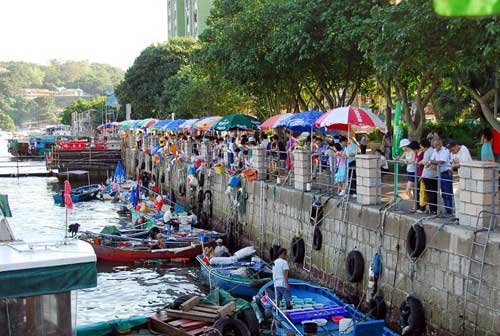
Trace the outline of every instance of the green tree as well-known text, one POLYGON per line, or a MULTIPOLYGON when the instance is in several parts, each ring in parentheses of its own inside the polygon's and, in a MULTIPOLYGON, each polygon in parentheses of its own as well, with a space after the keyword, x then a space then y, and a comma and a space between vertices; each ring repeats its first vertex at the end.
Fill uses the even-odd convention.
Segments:
POLYGON ((165 80, 175 75, 183 65, 191 64, 193 51, 199 47, 194 40, 186 38, 171 39, 168 43, 152 45, 143 50, 125 74, 124 80, 119 84, 116 90, 117 97, 122 104, 131 103, 134 118, 138 118, 158 115, 164 103, 162 100, 162 95, 165 89, 165 80))
POLYGON ((63 124, 70 125, 71 123, 71 114, 74 112, 81 112, 93 109, 97 111, 94 115, 94 122, 97 124, 101 122, 103 109, 107 97, 102 96, 98 96, 93 98, 89 100, 85 99, 78 99, 74 101, 69 105, 65 107, 61 115, 61 121, 63 124))
POLYGON ((34 99, 34 101, 37 105, 37 113, 33 120, 45 120, 56 121, 57 119, 56 112, 57 114, 57 108, 55 98, 51 96, 42 96, 34 99))
POLYGON ((14 131, 15 129, 15 127, 14 122, 10 116, 0 110, 0 130, 9 131, 14 131))

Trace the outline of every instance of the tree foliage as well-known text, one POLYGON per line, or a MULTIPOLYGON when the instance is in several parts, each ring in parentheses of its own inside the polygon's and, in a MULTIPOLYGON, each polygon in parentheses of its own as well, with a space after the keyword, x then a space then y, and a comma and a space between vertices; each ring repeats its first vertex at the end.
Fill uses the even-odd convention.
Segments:
POLYGON ((61 122, 64 124, 71 125, 71 114, 74 112, 83 112, 92 109, 96 111, 94 114, 94 120, 96 123, 100 123, 102 116, 104 105, 105 105, 106 97, 102 96, 98 96, 89 100, 85 99, 78 99, 74 101, 69 105, 65 107, 61 115, 61 122))
POLYGON ((192 39, 184 38, 171 39, 168 43, 151 45, 142 51, 140 55, 136 58, 133 65, 127 71, 123 80, 116 89, 117 97, 122 104, 131 103, 133 117, 138 118, 158 115, 166 103, 162 96, 165 89, 165 80, 177 74, 181 67, 191 63, 193 51, 198 48, 198 44, 192 39))
POLYGON ((14 131, 15 129, 15 127, 14 122, 10 116, 0 110, 0 130, 9 131, 14 131))

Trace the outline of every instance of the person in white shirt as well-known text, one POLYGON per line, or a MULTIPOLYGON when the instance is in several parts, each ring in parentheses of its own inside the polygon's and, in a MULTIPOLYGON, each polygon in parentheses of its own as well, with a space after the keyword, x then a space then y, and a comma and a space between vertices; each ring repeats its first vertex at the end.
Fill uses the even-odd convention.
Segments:
POLYGON ((280 306, 280 300, 284 299, 286 304, 286 309, 292 309, 290 289, 288 280, 289 276, 289 266, 287 260, 287 249, 281 248, 278 253, 279 257, 274 261, 273 274, 273 280, 276 293, 276 303, 279 308, 280 306))
POLYGON ((268 147, 270 143, 266 134, 262 134, 261 139, 262 137, 262 140, 260 144, 260 147, 265 150, 268 150, 268 147))
POLYGON ((381 149, 376 149, 377 156, 378 154, 379 156, 379 164, 381 171, 382 174, 388 173, 389 172, 389 168, 387 160, 383 153, 381 149))
POLYGON ((223 240, 220 238, 219 237, 216 241, 217 245, 215 248, 214 252, 214 256, 217 257, 227 257, 231 255, 227 247, 223 245, 223 240))
POLYGON ((424 153, 422 160, 419 161, 418 164, 424 166, 421 177, 423 181, 425 188, 426 197, 426 201, 429 206, 429 210, 431 214, 437 214, 437 189, 438 173, 435 165, 430 164, 430 160, 434 151, 434 150, 430 145, 430 141, 426 139, 422 139, 421 146, 424 153))
POLYGON ((439 167, 438 171, 439 171, 441 183, 440 182, 442 196, 445 208, 447 214, 451 215, 453 206, 453 197, 452 176, 450 160, 450 153, 447 148, 443 148, 442 140, 439 139, 434 141, 434 147, 435 149, 431 157, 431 164, 439 167))
POLYGON ((451 162, 452 168, 458 169, 459 168, 461 163, 472 161, 472 159, 469 151, 467 147, 459 144, 454 141, 450 141, 447 147, 450 152, 451 158, 451 162))
POLYGON ((170 226, 171 224, 172 219, 174 218, 173 214, 173 210, 174 211, 172 207, 168 207, 168 205, 163 216, 163 221, 166 226, 170 226))

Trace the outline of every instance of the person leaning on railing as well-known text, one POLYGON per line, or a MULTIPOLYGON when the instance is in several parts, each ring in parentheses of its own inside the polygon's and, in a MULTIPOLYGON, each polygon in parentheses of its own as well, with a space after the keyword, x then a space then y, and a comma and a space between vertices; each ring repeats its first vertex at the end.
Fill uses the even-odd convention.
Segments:
POLYGON ((429 207, 429 212, 432 214, 437 214, 437 182, 438 176, 437 167, 431 164, 430 160, 434 150, 430 145, 430 141, 426 139, 421 141, 421 146, 424 153, 423 158, 417 164, 423 166, 421 177, 425 187, 425 192, 426 198, 425 200, 429 207))
POLYGON ((439 139, 434 141, 434 146, 435 150, 431 157, 431 164, 432 164, 438 167, 440 177, 441 181, 440 182, 441 192, 445 208, 447 214, 452 214, 453 202, 452 174, 451 170, 450 157, 450 153, 447 148, 444 148, 443 145, 442 140, 439 139))

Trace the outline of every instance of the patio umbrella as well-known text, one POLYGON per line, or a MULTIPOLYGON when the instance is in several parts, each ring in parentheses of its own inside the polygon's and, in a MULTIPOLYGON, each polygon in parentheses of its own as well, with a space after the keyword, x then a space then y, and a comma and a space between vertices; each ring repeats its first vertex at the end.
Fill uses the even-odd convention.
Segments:
POLYGON ((231 114, 225 116, 212 126, 211 130, 222 131, 227 131, 232 129, 249 130, 256 130, 260 126, 261 122, 257 119, 251 116, 242 114, 231 114))
POLYGON ((162 127, 162 130, 165 131, 178 131, 180 130, 179 126, 183 124, 186 120, 184 119, 177 119, 162 127))
POLYGON ((307 111, 294 114, 288 118, 285 119, 278 122, 274 125, 275 128, 282 127, 289 129, 294 132, 310 132, 316 129, 314 123, 322 114, 321 112, 313 110, 307 111))
POLYGON ((192 127, 200 131, 210 131, 211 127, 221 119, 223 118, 219 116, 213 116, 205 118, 204 118, 196 122, 192 127))
POLYGON ((325 113, 314 123, 316 127, 324 127, 330 130, 339 130, 346 131, 350 129, 357 133, 368 133, 373 131, 378 128, 385 133, 387 130, 385 125, 376 115, 369 111, 358 107, 346 106, 348 107, 342 107, 330 110, 325 113))
POLYGON ((291 113, 286 113, 284 114, 279 114, 272 116, 265 121, 259 126, 260 130, 265 131, 274 128, 276 128, 275 125, 289 118, 294 115, 291 113))
POLYGON ((144 129, 149 128, 154 126, 158 121, 157 119, 150 119, 141 126, 144 129))
POLYGON ((179 124, 179 129, 186 130, 190 130, 192 129, 194 124, 199 120, 199 118, 195 118, 193 119, 189 119, 185 121, 185 122, 180 125, 179 124))
POLYGON ((164 119, 166 120, 161 120, 157 121, 154 125, 149 128, 152 130, 162 130, 163 127, 167 125, 173 121, 172 119, 164 119))
POLYGON ((119 128, 122 130, 127 130, 131 128, 134 123, 135 125, 136 120, 125 120, 120 123, 119 128))

